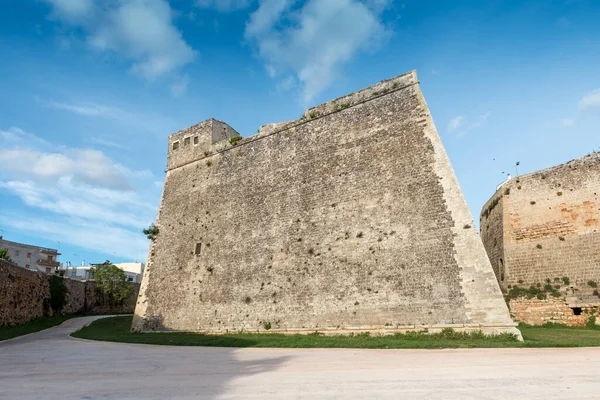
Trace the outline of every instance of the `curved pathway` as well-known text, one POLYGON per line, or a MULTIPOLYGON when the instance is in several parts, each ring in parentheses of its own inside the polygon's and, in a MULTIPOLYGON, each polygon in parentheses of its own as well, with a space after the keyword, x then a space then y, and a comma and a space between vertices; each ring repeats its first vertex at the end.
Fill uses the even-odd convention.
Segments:
POLYGON ((600 348, 558 349, 476 349, 454 350, 368 350, 346 349, 244 349, 158 346, 87 341, 73 338, 67 335, 99 317, 83 317, 69 320, 57 327, 0 343, 0 399, 271 399, 574 399, 600 399, 600 348))

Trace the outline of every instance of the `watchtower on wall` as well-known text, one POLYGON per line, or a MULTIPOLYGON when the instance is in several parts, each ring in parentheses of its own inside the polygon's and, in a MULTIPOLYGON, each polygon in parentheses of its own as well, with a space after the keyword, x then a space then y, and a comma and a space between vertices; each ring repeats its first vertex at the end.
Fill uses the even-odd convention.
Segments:
POLYGON ((180 167, 225 149, 230 145, 229 140, 235 137, 239 137, 241 135, 224 122, 212 118, 170 135, 168 140, 169 146, 167 164, 167 169, 172 169, 180 167))
POLYGON ((132 328, 136 331, 189 331, 219 333, 247 331, 294 332, 375 332, 449 328, 520 334, 510 316, 455 176, 438 135, 413 71, 307 110, 300 120, 263 126, 257 135, 236 141, 229 141, 238 134, 222 121, 208 120, 170 136, 167 174, 157 220, 160 232, 151 245, 132 328))

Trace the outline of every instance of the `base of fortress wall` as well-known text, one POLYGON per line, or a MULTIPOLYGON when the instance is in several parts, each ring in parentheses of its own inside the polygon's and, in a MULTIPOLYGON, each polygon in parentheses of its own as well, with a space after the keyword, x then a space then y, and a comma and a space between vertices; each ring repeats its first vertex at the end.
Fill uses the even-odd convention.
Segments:
POLYGON ((554 323, 569 326, 585 326, 591 316, 596 316, 596 325, 600 325, 600 316, 599 312, 600 306, 600 298, 597 306, 579 307, 581 311, 581 315, 575 315, 573 308, 571 308, 564 298, 559 298, 549 297, 546 299, 526 299, 522 298, 516 299, 510 299, 509 304, 511 314, 516 321, 532 325, 542 325, 546 323, 554 323))
MULTIPOLYGON (((40 272, 30 271, 0 259, 0 326, 9 325, 19 325, 44 315, 51 315, 52 311, 49 306, 50 293, 48 275, 40 272)), ((135 304, 139 291, 139 283, 129 283, 134 289, 133 295, 125 301, 123 305, 109 307, 102 304, 97 297, 96 290, 96 283, 92 281, 81 281, 63 278, 68 291, 66 303, 61 311, 61 314, 85 314, 92 313, 96 314, 111 313, 132 313, 135 308, 135 304)))
MULTIPOLYGON (((298 334, 303 335, 309 335, 316 334, 326 336, 342 336, 362 334, 367 333, 372 336, 385 336, 408 333, 412 332, 417 333, 439 333, 445 329, 451 329, 456 332, 460 332, 471 333, 480 332, 490 336, 508 333, 514 335, 521 341, 523 340, 521 332, 516 328, 518 324, 513 322, 512 326, 502 325, 496 326, 490 325, 466 324, 428 325, 415 325, 392 327, 346 327, 343 329, 337 329, 333 328, 312 330, 313 329, 261 329, 237 331, 206 331, 200 330, 191 332, 200 334, 219 335, 238 333, 277 334, 294 335, 298 334)), ((155 330, 154 333, 158 333, 179 332, 175 330, 155 330)))

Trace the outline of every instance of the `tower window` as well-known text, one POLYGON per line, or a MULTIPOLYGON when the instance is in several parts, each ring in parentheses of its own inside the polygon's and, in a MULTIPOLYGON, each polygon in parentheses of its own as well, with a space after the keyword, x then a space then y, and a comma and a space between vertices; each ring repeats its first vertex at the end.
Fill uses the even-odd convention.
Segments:
POLYGON ((200 255, 201 251, 202 244, 201 243, 197 243, 195 249, 195 253, 196 255, 200 255))
POLYGON ((184 145, 189 145, 190 143, 190 137, 186 137, 185 139, 184 137, 184 145))
POLYGON ((173 150, 177 150, 179 147, 179 141, 175 141, 172 146, 172 148, 173 150))
POLYGON ((194 139, 194 145, 197 145, 199 140, 198 141, 198 136, 195 136, 194 139))

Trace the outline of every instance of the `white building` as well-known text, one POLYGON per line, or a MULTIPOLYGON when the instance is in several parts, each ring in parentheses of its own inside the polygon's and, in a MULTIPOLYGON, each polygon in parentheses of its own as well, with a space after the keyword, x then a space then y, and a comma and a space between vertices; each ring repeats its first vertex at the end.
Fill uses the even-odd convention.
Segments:
MULTIPOLYGON (((125 272, 128 282, 132 282, 141 283, 143 272, 145 267, 145 263, 123 263, 113 264, 125 272)), ((90 269, 94 266, 89 265, 74 267, 68 265, 63 271, 65 272, 60 274, 68 278, 82 280, 87 280, 91 279, 90 269)))
POLYGON ((26 269, 48 273, 54 273, 60 266, 60 262, 58 262, 58 256, 61 254, 55 249, 46 248, 38 246, 19 243, 5 240, 0 235, 0 248, 8 249, 8 254, 14 264, 26 269))

